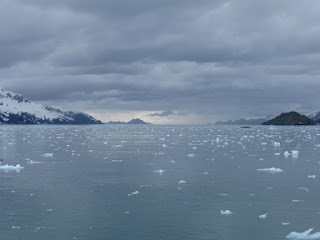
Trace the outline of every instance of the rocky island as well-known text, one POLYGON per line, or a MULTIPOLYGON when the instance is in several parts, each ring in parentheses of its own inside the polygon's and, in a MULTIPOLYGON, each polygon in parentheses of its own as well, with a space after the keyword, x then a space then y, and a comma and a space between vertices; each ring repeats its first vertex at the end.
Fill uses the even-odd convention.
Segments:
POLYGON ((264 125, 315 125, 315 122, 311 119, 306 116, 293 111, 291 112, 283 113, 276 117, 270 120, 263 123, 261 124, 264 125))

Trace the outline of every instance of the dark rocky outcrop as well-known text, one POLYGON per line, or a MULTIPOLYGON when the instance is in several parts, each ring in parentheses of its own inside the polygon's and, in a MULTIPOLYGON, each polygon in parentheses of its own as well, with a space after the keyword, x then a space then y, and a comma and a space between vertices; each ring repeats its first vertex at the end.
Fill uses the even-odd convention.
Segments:
POLYGON ((302 115, 296 112, 292 111, 293 112, 284 113, 270 120, 263 123, 261 124, 264 125, 315 125, 315 122, 311 119, 304 115, 302 115))

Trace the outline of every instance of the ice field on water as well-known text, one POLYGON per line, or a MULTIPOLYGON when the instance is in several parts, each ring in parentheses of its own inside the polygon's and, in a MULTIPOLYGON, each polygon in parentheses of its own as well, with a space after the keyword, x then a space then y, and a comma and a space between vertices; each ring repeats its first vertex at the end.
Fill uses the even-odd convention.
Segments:
POLYGON ((9 240, 23 239, 30 240, 83 239, 87 240, 168 239, 249 240, 320 239, 320 126, 300 127, 284 127, 254 126, 249 129, 243 129, 238 126, 171 126, 133 125, 55 126, 9 126, 1 125, 0 130, 0 157, 3 161, 0 166, 0 239, 9 240))

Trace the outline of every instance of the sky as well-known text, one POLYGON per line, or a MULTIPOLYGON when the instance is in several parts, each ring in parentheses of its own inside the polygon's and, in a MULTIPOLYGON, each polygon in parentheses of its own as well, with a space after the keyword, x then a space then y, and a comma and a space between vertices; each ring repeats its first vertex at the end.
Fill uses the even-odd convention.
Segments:
POLYGON ((305 1, 297 0, 233 0, 229 1, 211 0, 69 0, 0 0, 0 87, 21 94, 31 101, 48 104, 63 110, 84 111, 103 121, 128 121, 133 118, 139 118, 155 124, 203 124, 245 117, 259 117, 293 110, 303 112, 320 110, 320 104, 317 100, 320 87, 320 0, 305 1))

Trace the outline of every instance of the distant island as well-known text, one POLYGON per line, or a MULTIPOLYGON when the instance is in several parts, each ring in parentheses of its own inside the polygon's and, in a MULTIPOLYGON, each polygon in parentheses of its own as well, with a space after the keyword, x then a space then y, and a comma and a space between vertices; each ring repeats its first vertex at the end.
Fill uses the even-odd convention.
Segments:
POLYGON ((138 118, 134 119, 133 119, 128 122, 118 121, 111 121, 105 124, 151 124, 149 123, 148 123, 138 118))
POLYGON ((293 111, 291 112, 283 113, 276 117, 272 119, 262 123, 262 125, 315 125, 315 123, 313 120, 306 116, 293 111))

